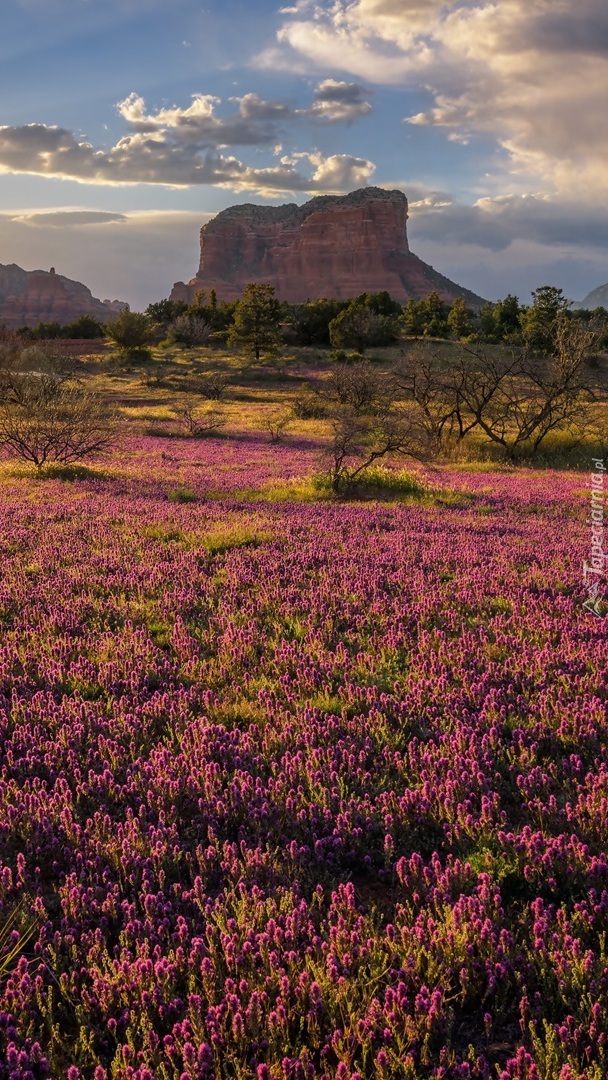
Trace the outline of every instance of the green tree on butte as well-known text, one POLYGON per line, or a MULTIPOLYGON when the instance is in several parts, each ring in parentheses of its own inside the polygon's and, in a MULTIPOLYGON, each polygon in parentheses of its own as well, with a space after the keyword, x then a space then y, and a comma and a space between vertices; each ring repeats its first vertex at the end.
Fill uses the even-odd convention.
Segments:
POLYGON ((281 343, 280 324, 281 306, 275 295, 275 289, 268 283, 250 283, 245 287, 241 299, 237 305, 228 339, 229 345, 243 349, 259 360, 262 353, 275 353, 281 343))

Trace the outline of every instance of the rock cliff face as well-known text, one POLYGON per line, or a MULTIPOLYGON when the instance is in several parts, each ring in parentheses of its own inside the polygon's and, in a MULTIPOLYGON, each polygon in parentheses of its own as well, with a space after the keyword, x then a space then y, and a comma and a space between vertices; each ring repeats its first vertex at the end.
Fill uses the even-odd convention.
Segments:
POLYGON ((273 285, 279 298, 294 303, 322 297, 350 298, 364 292, 388 291, 398 301, 424 298, 436 289, 447 302, 461 295, 471 306, 478 307, 484 300, 446 278, 409 251, 407 235, 408 201, 402 192, 369 187, 341 196, 320 196, 299 207, 295 203, 271 208, 246 203, 228 208, 204 225, 200 232, 201 254, 198 272, 188 283, 176 282, 170 298, 191 301, 198 290, 215 288, 219 300, 238 299, 248 282, 268 282, 273 285))
POLYGON ((40 322, 58 322, 63 326, 82 314, 92 316, 104 322, 117 314, 128 305, 119 301, 97 300, 86 286, 56 273, 53 267, 50 271, 26 271, 15 264, 0 265, 0 324, 12 329, 23 325, 32 326, 40 322))
POLYGON ((575 309, 588 309, 593 310, 600 306, 608 309, 608 283, 596 288, 586 295, 582 301, 573 303, 572 306, 575 309))

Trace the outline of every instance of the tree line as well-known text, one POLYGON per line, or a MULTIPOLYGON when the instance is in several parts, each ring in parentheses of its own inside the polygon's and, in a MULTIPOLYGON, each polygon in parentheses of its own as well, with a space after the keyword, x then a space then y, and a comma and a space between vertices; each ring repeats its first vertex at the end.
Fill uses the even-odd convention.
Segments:
POLYGON ((478 312, 469 308, 461 297, 448 303, 436 292, 421 300, 409 299, 403 306, 386 292, 366 293, 344 301, 329 297, 294 305, 280 300, 270 284, 252 283, 246 286, 240 300, 219 302, 215 290, 197 292, 192 303, 165 299, 148 305, 145 312, 124 311, 105 324, 85 314, 63 326, 56 322, 41 322, 33 327, 21 327, 16 333, 26 340, 51 340, 61 338, 91 339, 109 337, 122 353, 142 352, 154 341, 188 347, 226 345, 250 351, 255 358, 276 351, 286 340, 295 345, 350 350, 362 354, 371 348, 393 345, 403 336, 496 344, 523 344, 543 355, 551 350, 551 326, 558 316, 576 320, 598 334, 598 347, 608 347, 608 312, 603 307, 573 311, 561 288, 545 285, 533 291, 531 305, 522 304, 517 296, 510 294, 498 301, 485 303, 478 312))
POLYGON ((287 336, 295 345, 325 347, 362 353, 371 348, 392 345, 403 335, 418 338, 434 338, 473 342, 524 344, 537 352, 546 353, 551 350, 551 326, 557 317, 574 319, 598 333, 599 347, 608 345, 608 312, 603 308, 573 311, 561 288, 543 285, 532 292, 532 304, 524 305, 513 294, 473 312, 460 297, 447 304, 436 291, 421 300, 410 299, 404 306, 386 292, 364 293, 347 300, 324 298, 300 304, 290 304, 280 300, 271 285, 253 283, 246 286, 240 300, 219 303, 215 292, 199 292, 190 306, 182 301, 163 300, 148 306, 146 313, 152 324, 163 331, 170 342, 190 346, 218 343, 250 348, 257 357, 278 347, 287 336))

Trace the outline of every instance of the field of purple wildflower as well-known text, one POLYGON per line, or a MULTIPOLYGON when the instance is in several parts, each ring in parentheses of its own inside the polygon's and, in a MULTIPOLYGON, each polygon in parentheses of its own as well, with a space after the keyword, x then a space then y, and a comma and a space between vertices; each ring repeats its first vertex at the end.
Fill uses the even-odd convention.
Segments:
POLYGON ((409 1080, 600 1080, 608 1074, 608 734, 605 621, 584 611, 581 566, 589 547, 584 479, 572 473, 439 471, 429 483, 466 494, 450 503, 273 502, 254 495, 267 482, 310 473, 314 461, 308 445, 273 446, 251 437, 245 450, 229 438, 196 442, 134 437, 121 455, 72 481, 4 474, 0 491, 0 1080, 365 1080, 376 1077, 409 1080))

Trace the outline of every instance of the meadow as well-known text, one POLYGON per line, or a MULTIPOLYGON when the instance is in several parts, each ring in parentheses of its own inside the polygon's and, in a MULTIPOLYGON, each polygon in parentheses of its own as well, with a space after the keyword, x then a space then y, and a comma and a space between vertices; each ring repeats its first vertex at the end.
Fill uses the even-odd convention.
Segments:
POLYGON ((575 469, 511 468, 489 461, 411 467, 413 482, 366 499, 334 500, 313 484, 325 435, 323 421, 304 418, 279 442, 272 442, 261 420, 299 393, 318 360, 312 352, 290 366, 233 371, 224 428, 202 439, 183 438, 170 407, 187 361, 112 366, 103 355, 91 360, 85 372, 125 417, 120 441, 111 456, 37 475, 5 458, 0 466, 0 1080, 372 1080, 600 1080, 608 1074, 608 734, 606 621, 585 610, 582 565, 589 553, 587 475, 575 469))

